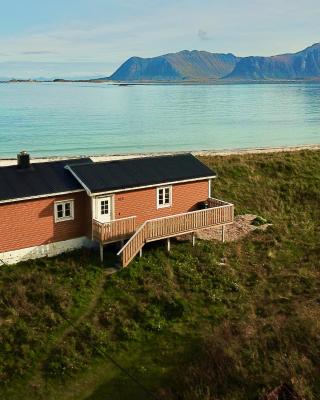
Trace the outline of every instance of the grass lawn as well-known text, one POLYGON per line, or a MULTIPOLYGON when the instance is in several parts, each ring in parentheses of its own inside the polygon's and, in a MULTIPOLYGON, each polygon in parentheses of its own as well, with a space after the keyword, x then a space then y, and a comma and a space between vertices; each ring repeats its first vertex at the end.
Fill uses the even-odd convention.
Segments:
POLYGON ((83 251, 48 259, 27 262, 0 269, 0 398, 5 400, 150 399, 149 391, 159 399, 252 400, 261 398, 267 391, 285 382, 291 384, 300 395, 311 400, 320 399, 320 151, 310 151, 282 153, 201 158, 220 175, 214 182, 212 196, 235 203, 237 214, 254 213, 273 223, 265 232, 257 231, 238 242, 228 243, 198 241, 194 248, 188 243, 174 243, 170 255, 166 254, 164 245, 160 242, 148 246, 143 257, 132 262, 129 267, 111 276, 106 275, 106 267, 112 266, 114 259, 111 253, 102 267, 99 263, 97 254, 83 251), (114 360, 143 385, 143 389, 114 364, 114 360))

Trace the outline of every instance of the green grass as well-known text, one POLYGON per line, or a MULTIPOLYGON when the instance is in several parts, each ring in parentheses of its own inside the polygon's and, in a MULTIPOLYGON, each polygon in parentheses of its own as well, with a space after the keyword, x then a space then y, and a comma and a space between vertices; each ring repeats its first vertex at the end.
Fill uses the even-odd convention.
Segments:
MULTIPOLYGON (((107 277, 95 254, 84 251, 49 259, 28 262, 0 269, 0 398, 11 399, 147 399, 148 395, 110 361, 110 355, 158 397, 165 399, 235 399, 258 399, 267 391, 284 382, 291 383, 300 394, 311 400, 320 398, 319 362, 320 356, 320 228, 320 151, 302 151, 294 153, 202 158, 220 175, 213 183, 213 196, 235 203, 238 215, 245 212, 257 214, 273 224, 265 232, 257 231, 237 243, 198 242, 194 248, 188 243, 174 243, 169 257, 161 242, 148 247, 142 259, 135 260, 129 268, 107 277)), ((112 256, 105 264, 112 265, 112 256)))

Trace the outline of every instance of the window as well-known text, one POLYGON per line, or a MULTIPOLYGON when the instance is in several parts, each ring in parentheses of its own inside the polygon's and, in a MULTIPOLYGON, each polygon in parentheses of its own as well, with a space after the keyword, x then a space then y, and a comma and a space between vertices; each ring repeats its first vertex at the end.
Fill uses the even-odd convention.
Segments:
POLYGON ((74 201, 72 200, 67 200, 63 201, 55 202, 54 205, 55 222, 70 220, 74 219, 74 201))
POLYGON ((100 211, 101 215, 107 215, 109 212, 109 200, 102 200, 100 203, 100 209, 101 207, 100 211))
POLYGON ((162 187, 157 189, 157 208, 159 208, 170 207, 172 204, 172 187, 170 186, 166 187, 162 187))

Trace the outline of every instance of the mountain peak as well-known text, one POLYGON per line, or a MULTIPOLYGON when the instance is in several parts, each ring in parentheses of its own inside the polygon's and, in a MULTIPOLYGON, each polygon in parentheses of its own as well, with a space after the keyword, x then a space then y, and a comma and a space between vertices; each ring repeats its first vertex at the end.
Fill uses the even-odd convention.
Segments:
POLYGON ((242 58, 231 73, 225 77, 228 79, 247 80, 290 80, 313 79, 320 79, 320 43, 316 43, 297 53, 291 53, 267 57, 248 57, 242 58))
POLYGON ((151 80, 160 80, 165 81, 180 80, 198 80, 219 79, 232 71, 237 63, 238 58, 232 54, 226 54, 212 53, 204 51, 192 50, 183 50, 177 53, 170 53, 156 57, 150 58, 146 58, 132 57, 122 64, 114 74, 110 76, 110 80, 124 80, 128 81, 151 80))
POLYGON ((306 50, 311 49, 320 49, 320 42, 316 43, 315 43, 309 47, 306 48, 306 50))
POLYGON ((320 43, 316 43, 299 52, 284 54, 268 57, 262 57, 252 56, 240 58, 231 53, 211 53, 207 51, 189 50, 183 50, 176 53, 170 53, 150 58, 132 57, 122 64, 109 79, 123 81, 181 81, 185 80, 194 81, 207 81, 220 79, 245 80, 290 80, 313 79, 320 79, 320 43))

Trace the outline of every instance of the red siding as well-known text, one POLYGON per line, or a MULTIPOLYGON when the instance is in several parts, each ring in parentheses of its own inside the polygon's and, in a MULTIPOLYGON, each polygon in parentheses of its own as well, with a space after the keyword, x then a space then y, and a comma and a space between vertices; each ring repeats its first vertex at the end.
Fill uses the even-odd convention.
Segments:
POLYGON ((60 196, 8 203, 0 204, 0 252, 2 252, 46 244, 80 237, 88 234, 91 226, 91 212, 90 199, 85 192, 79 192, 60 196), (54 222, 54 202, 65 199, 74 199, 74 220, 65 221, 57 223, 54 222))
POLYGON ((172 185, 172 206, 170 207, 157 209, 157 188, 150 188, 132 191, 117 193, 114 200, 115 208, 114 213, 115 219, 128 217, 131 216, 137 216, 137 224, 140 225, 146 220, 156 218, 192 211, 198 202, 205 201, 208 197, 208 180, 199 181, 172 185))
MULTIPOLYGON (((60 196, 0 204, 0 252, 10 251, 30 247, 86 236, 91 237, 91 199, 84 191, 60 196), (74 220, 65 221, 57 223, 54 222, 54 202, 66 199, 74 199, 74 220)), ((114 199, 115 208, 114 213, 115 219, 137 215, 137 225, 142 224, 145 220, 192 211, 198 202, 205 201, 208 197, 208 180, 176 184, 172 186, 172 206, 164 208, 157 209, 157 191, 156 187, 119 193, 115 194, 114 199)))

